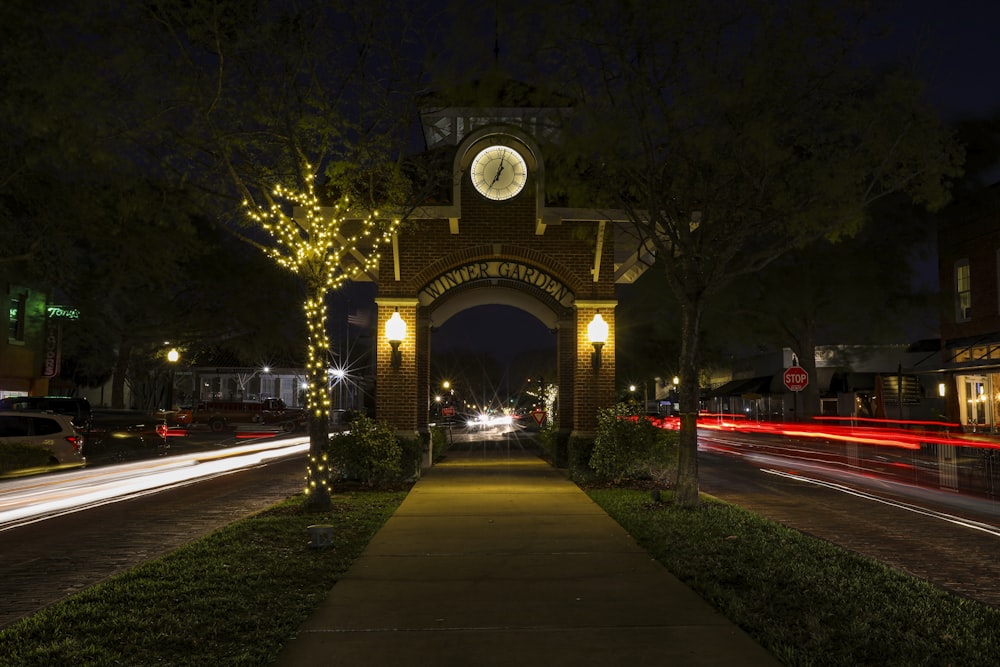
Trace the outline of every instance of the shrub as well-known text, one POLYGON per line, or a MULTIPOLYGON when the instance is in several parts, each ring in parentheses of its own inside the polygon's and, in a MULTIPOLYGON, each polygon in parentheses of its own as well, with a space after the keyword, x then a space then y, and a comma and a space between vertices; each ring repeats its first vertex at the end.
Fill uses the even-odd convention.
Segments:
POLYGON ((394 428, 387 422, 378 422, 365 416, 357 416, 350 424, 349 430, 332 436, 328 442, 328 459, 335 475, 341 479, 354 480, 370 486, 378 482, 399 479, 402 471, 403 449, 396 438, 394 428))
POLYGON ((553 420, 549 419, 539 430, 539 440, 546 454, 554 466, 560 468, 565 468, 568 464, 568 449, 569 445, 567 435, 559 431, 555 425, 553 420))
POLYGON ((630 480, 641 479, 663 480, 674 468, 676 459, 677 433, 658 428, 642 415, 635 403, 620 403, 610 408, 600 410, 598 414, 598 431, 589 465, 601 479, 617 484, 630 480))
POLYGON ((396 478, 405 479, 415 479, 419 476, 419 472, 421 468, 424 452, 427 447, 425 439, 416 437, 402 438, 398 439, 401 455, 400 470, 396 478))
POLYGON ((449 432, 446 428, 438 426, 430 426, 430 433, 433 461, 437 461, 449 445, 449 432))
POLYGON ((593 455, 595 441, 591 438, 585 438, 577 437, 570 440, 568 455, 569 459, 568 464, 571 479, 580 483, 586 483, 594 481, 596 474, 594 470, 590 467, 590 462, 593 455))

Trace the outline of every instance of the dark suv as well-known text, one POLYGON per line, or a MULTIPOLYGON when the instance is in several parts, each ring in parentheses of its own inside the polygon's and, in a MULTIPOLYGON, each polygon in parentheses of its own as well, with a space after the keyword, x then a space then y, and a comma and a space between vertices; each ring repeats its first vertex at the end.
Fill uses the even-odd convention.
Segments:
POLYGON ((82 431, 88 431, 92 424, 92 410, 88 400, 81 397, 47 396, 13 396, 0 399, 0 410, 17 410, 48 411, 69 416, 76 428, 82 431))

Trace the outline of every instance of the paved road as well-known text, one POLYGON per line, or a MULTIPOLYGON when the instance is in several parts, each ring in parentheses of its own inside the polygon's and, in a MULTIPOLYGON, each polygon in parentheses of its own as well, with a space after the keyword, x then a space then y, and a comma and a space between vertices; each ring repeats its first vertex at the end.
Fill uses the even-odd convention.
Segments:
POLYGON ((126 502, 115 503, 51 519, 0 533, 0 628, 118 573, 160 556, 232 522, 295 494, 302 489, 305 459, 297 457, 126 502))
MULTIPOLYGON (((996 557, 1000 544, 998 535, 958 525, 936 517, 817 485, 766 473, 734 456, 704 452, 699 453, 699 474, 701 490, 801 531, 870 557, 948 589, 1000 608, 1000 562, 996 557)), ((963 512, 973 518, 998 525, 989 515, 963 512)), ((881 492, 883 496, 905 500, 886 486, 881 492)), ((934 493, 925 493, 926 500, 905 499, 907 505, 932 500, 934 493)))

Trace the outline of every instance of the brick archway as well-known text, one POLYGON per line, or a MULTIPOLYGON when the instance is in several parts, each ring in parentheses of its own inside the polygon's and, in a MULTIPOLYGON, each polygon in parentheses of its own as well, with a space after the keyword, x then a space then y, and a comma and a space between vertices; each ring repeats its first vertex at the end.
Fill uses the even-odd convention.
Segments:
POLYGON ((475 280, 441 296, 430 305, 424 306, 415 298, 378 298, 378 332, 384 331, 385 322, 397 311, 408 325, 407 337, 400 347, 402 358, 400 368, 392 368, 390 344, 381 335, 377 345, 377 409, 379 417, 391 421, 402 432, 424 431, 427 424, 431 385, 430 360, 434 329, 455 313, 480 305, 510 305, 529 312, 555 333, 557 375, 555 382, 559 389, 558 430, 584 436, 595 431, 597 409, 612 404, 614 396, 614 301, 576 300, 571 308, 553 306, 554 302, 524 289, 496 286, 488 280, 475 280), (593 349, 587 339, 587 325, 598 311, 609 324, 609 340, 602 350, 600 367, 592 366, 593 349))
POLYGON ((547 194, 543 141, 550 141, 551 109, 522 108, 513 112, 508 109, 435 109, 423 114, 429 150, 453 150, 452 188, 449 204, 424 206, 410 217, 411 223, 393 239, 391 251, 382 255, 377 274, 376 410, 379 418, 393 423, 400 432, 418 433, 426 428, 429 404, 432 327, 465 308, 492 303, 514 305, 533 314, 555 331, 559 394, 558 428, 569 435, 589 436, 596 430, 598 409, 613 404, 615 393, 615 283, 633 281, 649 263, 648 252, 622 244, 622 216, 613 212, 556 206, 547 194), (475 189, 472 176, 474 157, 492 145, 521 154, 528 169, 522 190, 506 199, 496 200, 475 189), (409 331, 399 348, 402 358, 398 368, 393 368, 391 347, 383 334, 386 321, 398 310, 409 331), (600 365, 592 364, 593 348, 587 339, 587 325, 599 311, 609 326, 609 339, 602 349, 600 365))
POLYGON ((430 350, 433 344, 433 331, 453 315, 479 305, 505 305, 518 308, 534 316, 554 334, 556 343, 556 377, 552 378, 559 389, 556 427, 563 431, 572 431, 574 427, 574 388, 576 384, 571 362, 573 346, 577 336, 575 294, 564 281, 575 278, 555 261, 552 267, 538 266, 531 262, 538 261, 537 253, 529 253, 530 260, 513 249, 509 256, 485 255, 479 256, 473 252, 466 252, 452 259, 454 266, 439 262, 427 277, 428 281, 419 293, 422 318, 418 313, 418 346, 427 346, 427 367, 418 369, 418 383, 430 388, 430 350))

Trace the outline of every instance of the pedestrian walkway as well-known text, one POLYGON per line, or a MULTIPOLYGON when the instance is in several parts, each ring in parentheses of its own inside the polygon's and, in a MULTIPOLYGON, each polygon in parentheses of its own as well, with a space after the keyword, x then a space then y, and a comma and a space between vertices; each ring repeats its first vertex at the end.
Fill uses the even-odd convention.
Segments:
POLYGON ((363 553, 282 651, 278 666, 419 664, 440 667, 597 665, 776 666, 777 660, 717 612, 642 550, 627 533, 563 474, 539 458, 535 451, 510 443, 470 443, 464 451, 449 450, 447 458, 424 475, 363 553))

